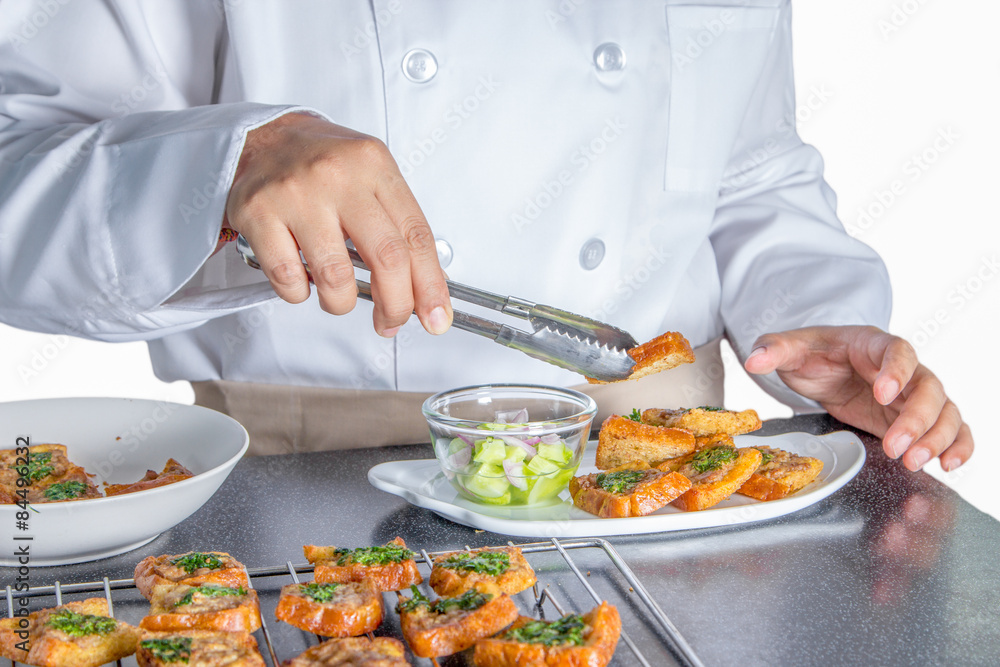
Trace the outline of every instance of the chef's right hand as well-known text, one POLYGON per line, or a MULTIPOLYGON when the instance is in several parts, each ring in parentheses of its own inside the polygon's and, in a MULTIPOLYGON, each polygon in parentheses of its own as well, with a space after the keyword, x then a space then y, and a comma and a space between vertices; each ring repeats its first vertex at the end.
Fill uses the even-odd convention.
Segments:
POLYGON ((379 140, 307 114, 290 113, 248 133, 226 205, 226 224, 245 236, 276 293, 287 302, 298 303, 309 297, 310 288, 299 250, 309 265, 322 309, 333 314, 345 314, 353 309, 358 298, 354 271, 345 242, 349 238, 371 270, 374 328, 381 336, 392 337, 415 311, 424 328, 433 335, 445 332, 452 322, 452 311, 444 274, 439 264, 433 233, 386 146, 379 140))

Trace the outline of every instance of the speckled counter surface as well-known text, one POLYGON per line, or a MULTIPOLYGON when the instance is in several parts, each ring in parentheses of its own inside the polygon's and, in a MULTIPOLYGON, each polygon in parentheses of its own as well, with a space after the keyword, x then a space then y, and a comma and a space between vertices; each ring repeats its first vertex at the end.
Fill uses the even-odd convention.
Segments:
MULTIPOLYGON (((1000 665, 1000 523, 969 505, 949 489, 924 473, 911 473, 884 456, 874 438, 863 436, 869 455, 864 468, 852 482, 820 503, 782 518, 728 527, 610 539, 705 665, 1000 665)), ((432 457, 429 446, 401 447, 243 459, 215 497, 189 519, 137 551, 91 563, 33 570, 33 584, 130 577, 135 564, 145 556, 199 549, 229 550, 250 568, 303 562, 302 543, 354 546, 383 543, 399 534, 412 547, 435 550, 506 543, 510 538, 457 525, 369 486, 365 473, 378 462, 432 457)), ((625 582, 600 552, 582 550, 572 554, 598 592, 621 605, 625 627, 653 665, 677 664, 625 582)), ((538 554, 533 562, 542 579, 576 610, 590 609, 591 602, 556 554, 538 554)), ((766 422, 762 435, 798 430, 819 434, 842 428, 828 416, 812 416, 766 422)), ((294 654, 303 640, 272 621, 280 659, 294 654)), ((139 600, 123 599, 121 617, 142 616, 139 600)), ((620 646, 614 665, 640 664, 620 646)))

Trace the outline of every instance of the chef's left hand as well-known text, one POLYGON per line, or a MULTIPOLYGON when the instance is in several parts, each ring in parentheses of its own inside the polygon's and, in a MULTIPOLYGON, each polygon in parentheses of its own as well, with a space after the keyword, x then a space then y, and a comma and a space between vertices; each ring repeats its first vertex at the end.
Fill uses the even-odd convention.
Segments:
POLYGON ((963 421, 957 407, 947 396, 939 379, 918 361, 914 348, 906 341, 874 327, 860 326, 814 327, 763 335, 756 342, 745 363, 748 373, 765 374, 775 371, 787 386, 803 396, 815 400, 835 418, 882 438, 885 453, 894 459, 902 456, 902 463, 910 470, 918 470, 933 457, 940 456, 942 469, 952 471, 968 460, 975 448, 970 429, 963 421))

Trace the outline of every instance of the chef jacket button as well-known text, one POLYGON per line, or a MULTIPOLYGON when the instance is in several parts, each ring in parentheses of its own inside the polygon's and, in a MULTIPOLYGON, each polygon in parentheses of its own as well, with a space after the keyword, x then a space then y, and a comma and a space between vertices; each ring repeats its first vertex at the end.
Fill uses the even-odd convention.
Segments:
POLYGON ((417 83, 425 83, 431 80, 435 76, 438 69, 437 61, 432 53, 423 49, 413 49, 404 55, 402 63, 403 74, 411 81, 417 83))
POLYGON ((611 42, 599 45, 594 52, 594 62, 598 70, 604 72, 624 70, 626 63, 626 56, 624 51, 618 44, 611 42))
POLYGON ((600 264, 605 255, 605 243, 599 239, 594 238, 586 242, 581 250, 579 258, 580 263, 583 269, 588 270, 593 270, 600 264))
POLYGON ((443 268, 447 267, 451 262, 453 258, 453 250, 451 245, 446 241, 442 239, 436 239, 436 250, 440 266, 443 268))

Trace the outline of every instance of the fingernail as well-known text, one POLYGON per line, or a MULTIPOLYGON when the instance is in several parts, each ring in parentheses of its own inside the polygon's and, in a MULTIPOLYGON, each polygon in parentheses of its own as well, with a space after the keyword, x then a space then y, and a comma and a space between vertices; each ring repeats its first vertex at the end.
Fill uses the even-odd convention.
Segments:
POLYGON ((380 332, 380 335, 386 338, 391 338, 395 336, 399 331, 401 327, 396 327, 386 329, 380 332))
POLYGON ((900 389, 899 383, 895 380, 891 380, 884 384, 882 394, 883 397, 881 403, 886 404, 891 403, 898 393, 900 389))
POLYGON ((908 434, 902 434, 894 439, 890 444, 890 449, 891 449, 893 459, 898 458, 906 451, 913 441, 912 437, 908 434))
POLYGON ((942 469, 946 472, 951 472, 955 468, 956 468, 958 463, 956 459, 941 460, 941 465, 942 469))
POLYGON ((436 334, 442 334, 450 327, 450 321, 447 312, 443 307, 438 306, 431 311, 428 317, 428 323, 431 333, 436 334))
POLYGON ((761 346, 754 348, 748 356, 747 361, 766 352, 766 346, 761 346))
POLYGON ((914 451, 912 460, 915 465, 917 470, 921 469, 931 458, 931 452, 924 448, 919 448, 914 451))

